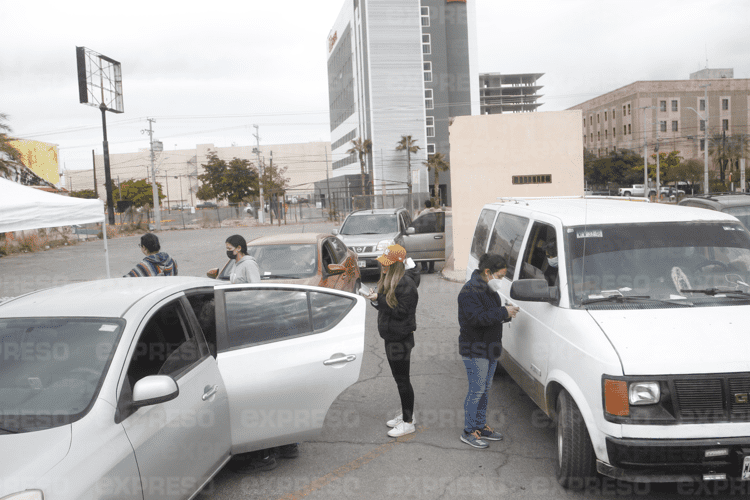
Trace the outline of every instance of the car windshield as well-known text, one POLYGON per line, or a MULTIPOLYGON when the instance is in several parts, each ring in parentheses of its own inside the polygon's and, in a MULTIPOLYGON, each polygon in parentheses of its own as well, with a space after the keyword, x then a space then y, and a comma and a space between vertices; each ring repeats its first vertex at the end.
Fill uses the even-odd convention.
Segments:
POLYGON ((724 208, 723 212, 731 215, 739 219, 746 228, 750 228, 750 205, 746 206, 739 206, 724 208))
POLYGON ((340 234, 345 235, 384 234, 398 232, 398 223, 396 214, 363 214, 361 215, 354 215, 347 218, 341 229, 340 234))
POLYGON ((748 231, 739 224, 732 222, 710 223, 687 223, 618 224, 567 228, 568 267, 574 306, 594 307, 614 301, 622 301, 629 296, 627 307, 664 307, 710 305, 734 305, 747 304, 750 298, 750 237, 748 231), (642 305, 634 304, 641 299, 642 305), (719 291, 736 292, 727 294, 719 291))
POLYGON ((0 318, 0 432, 23 432, 65 425, 80 418, 92 404, 125 323, 122 319, 63 318, 0 318))
POLYGON ((248 254, 256 259, 260 271, 261 279, 287 278, 292 279, 312 276, 317 273, 317 250, 315 244, 285 244, 283 245, 268 245, 248 246, 248 254))

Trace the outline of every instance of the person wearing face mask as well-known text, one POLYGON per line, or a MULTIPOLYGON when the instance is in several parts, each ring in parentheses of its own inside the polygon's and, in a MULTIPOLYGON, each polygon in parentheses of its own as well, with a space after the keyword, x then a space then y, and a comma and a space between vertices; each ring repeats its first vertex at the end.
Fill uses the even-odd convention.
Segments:
POLYGON ((502 324, 514 318, 520 309, 516 306, 502 305, 499 294, 495 291, 492 281, 503 279, 507 271, 507 264, 505 258, 496 254, 485 254, 479 259, 478 267, 458 294, 459 350, 467 372, 468 382, 468 393, 464 402, 465 420, 464 431, 460 437, 461 441, 473 447, 482 449, 489 446, 488 441, 498 441, 504 437, 486 424, 486 417, 488 395, 502 348, 502 324))
POLYGON ((234 266, 231 270, 230 275, 230 281, 232 284, 239 283, 256 283, 261 281, 260 276, 259 267, 256 260, 247 254, 247 249, 246 240, 240 235, 233 235, 226 239, 226 251, 228 258, 234 260, 234 266))
POLYGON ((549 286, 557 286, 558 282, 558 257, 556 244, 556 240, 554 239, 545 244, 543 248, 545 252, 545 265, 543 272, 549 286))

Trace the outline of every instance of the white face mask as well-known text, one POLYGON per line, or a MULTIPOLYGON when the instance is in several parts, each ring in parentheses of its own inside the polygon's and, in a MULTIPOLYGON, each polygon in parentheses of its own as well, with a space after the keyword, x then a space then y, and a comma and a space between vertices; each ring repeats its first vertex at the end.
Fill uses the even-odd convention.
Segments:
POLYGON ((548 258, 548 262, 550 266, 555 267, 559 266, 558 265, 558 257, 553 257, 555 258, 548 258))

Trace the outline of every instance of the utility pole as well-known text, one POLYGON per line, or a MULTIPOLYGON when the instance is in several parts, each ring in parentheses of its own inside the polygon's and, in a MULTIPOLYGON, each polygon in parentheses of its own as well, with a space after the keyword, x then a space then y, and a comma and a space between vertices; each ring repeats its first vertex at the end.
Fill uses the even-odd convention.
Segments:
POLYGON ((655 148, 656 158, 656 184, 657 200, 659 201, 661 200, 660 181, 660 162, 659 143, 658 130, 657 135, 655 148))
POLYGON ((171 209, 169 194, 168 181, 168 174, 165 170, 164 176, 165 174, 165 184, 167 192, 168 203, 167 204, 167 210, 170 211, 171 209))
POLYGON ((154 162, 154 146, 152 124, 155 120, 148 117, 149 126, 149 130, 144 132, 148 132, 150 139, 150 153, 151 171, 152 187, 153 203, 155 223, 155 228, 157 231, 161 231, 161 219, 160 206, 158 198, 158 192, 156 182, 156 176, 154 162))
POLYGON ((709 180, 708 157, 708 143, 709 109, 708 104, 709 106, 707 95, 707 88, 711 85, 709 84, 699 86, 704 88, 705 117, 704 132, 704 194, 709 194, 709 180))
POLYGON ((256 150, 259 172, 260 180, 259 187, 260 185, 259 194, 260 198, 259 221, 261 224, 265 224, 264 207, 264 195, 263 182, 264 178, 263 173, 263 166, 260 161, 259 138, 259 126, 256 124, 252 126, 256 129, 256 134, 253 134, 256 139, 256 150))
POLYGON ((329 220, 332 219, 331 215, 335 216, 335 220, 338 221, 337 215, 335 211, 331 211, 333 207, 331 205, 331 197, 329 177, 328 168, 328 160, 327 147, 324 147, 325 152, 326 166, 326 177, 328 197, 329 213, 329 220))
POLYGON ((96 198, 98 198, 98 190, 96 174, 95 152, 92 148, 93 173, 94 187, 94 189, 96 198))
POLYGON ((646 109, 655 109, 657 106, 644 106, 644 107, 639 108, 643 110, 643 137, 644 143, 643 147, 644 155, 644 198, 648 198, 649 191, 648 178, 647 146, 646 127, 646 109))

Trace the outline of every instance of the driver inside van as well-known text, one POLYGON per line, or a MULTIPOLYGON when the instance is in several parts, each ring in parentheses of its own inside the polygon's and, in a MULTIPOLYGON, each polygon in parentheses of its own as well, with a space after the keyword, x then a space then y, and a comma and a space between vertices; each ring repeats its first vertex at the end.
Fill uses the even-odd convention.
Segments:
POLYGON ((549 286, 557 286, 558 282, 558 257, 556 244, 556 240, 553 238, 542 247, 545 253, 545 259, 542 270, 549 286))

